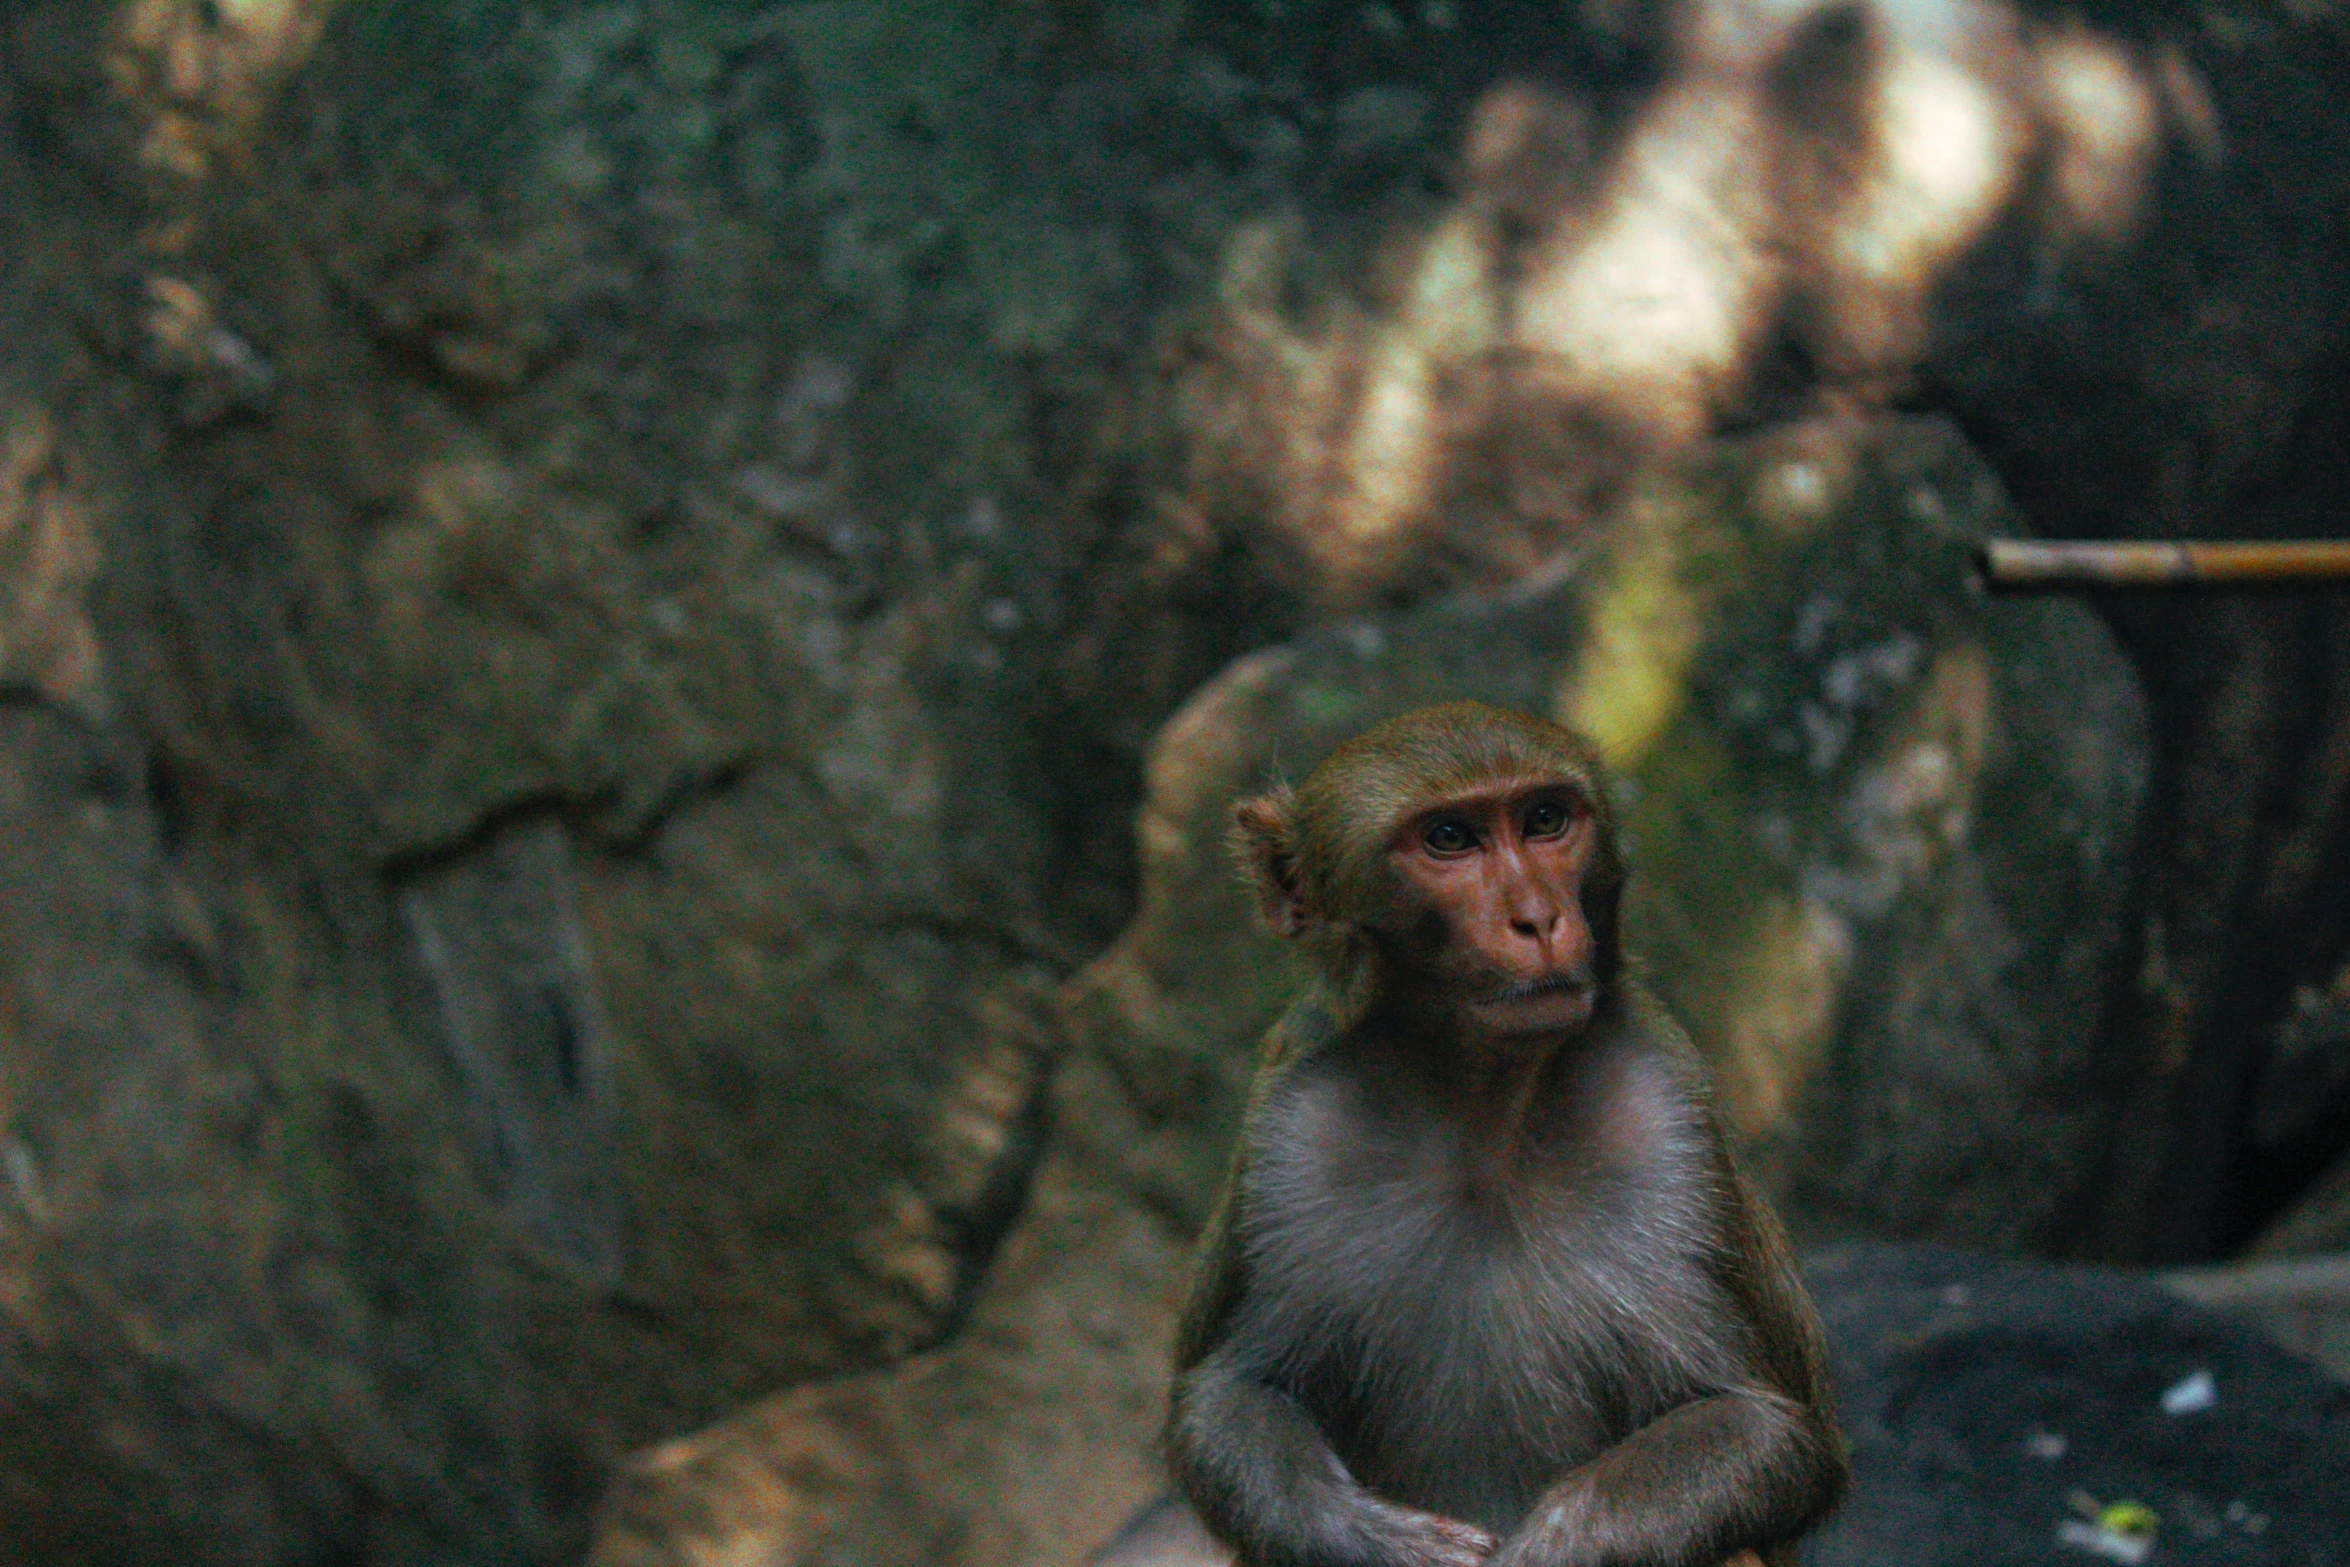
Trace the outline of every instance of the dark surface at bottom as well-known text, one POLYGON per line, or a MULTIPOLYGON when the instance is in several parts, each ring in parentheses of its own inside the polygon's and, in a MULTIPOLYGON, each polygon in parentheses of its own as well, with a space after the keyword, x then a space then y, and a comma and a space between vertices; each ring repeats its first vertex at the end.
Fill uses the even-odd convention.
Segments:
POLYGON ((2263 1339, 2249 1324, 2184 1303, 2145 1279, 2121 1273, 1998 1261, 1930 1248, 1862 1245, 1809 1257, 1807 1271, 1830 1335, 1842 1422, 1853 1447, 1855 1483, 1842 1512, 1808 1544, 1811 1567, 2017 1567, 2105 1560, 2059 1538, 2060 1527, 2092 1505, 2139 1502, 2161 1518, 2147 1567, 2197 1563, 2244 1567, 2335 1567, 2350 1562, 2350 1388, 2263 1339), (2212 1379, 2215 1401, 2194 1412, 2165 1413, 2162 1395, 2201 1371, 2212 1379))

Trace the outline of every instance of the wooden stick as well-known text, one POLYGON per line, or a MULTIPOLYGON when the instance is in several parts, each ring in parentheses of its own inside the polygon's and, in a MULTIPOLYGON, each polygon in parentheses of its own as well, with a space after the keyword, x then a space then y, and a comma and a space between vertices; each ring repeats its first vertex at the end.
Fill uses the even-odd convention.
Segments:
POLYGON ((1994 540, 1986 544, 1977 561, 1984 584, 1996 590, 2049 591, 2231 585, 2261 585, 2350 588, 2350 541, 2314 540, 2213 543, 2192 542, 1994 540))

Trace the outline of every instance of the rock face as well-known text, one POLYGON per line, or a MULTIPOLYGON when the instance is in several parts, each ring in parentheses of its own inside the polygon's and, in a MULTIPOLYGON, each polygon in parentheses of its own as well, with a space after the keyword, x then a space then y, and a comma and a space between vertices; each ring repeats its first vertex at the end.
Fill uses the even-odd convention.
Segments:
MULTIPOLYGON (((2308 986, 2298 993, 2279 1034, 2276 1055, 2253 1092, 2253 1136, 2258 1146, 2274 1153, 2302 1152, 2305 1166, 2310 1145, 2324 1146, 2325 1126, 2337 1106, 2350 1095, 2350 967, 2323 990, 2308 986)), ((2350 1251, 2350 1156, 2343 1156, 2311 1182, 2297 1201, 2268 1225, 2252 1249, 2272 1256, 2350 1251)))
MULTIPOLYGON (((1204 1204, 1254 1036, 1290 978, 1240 914, 1218 848, 1229 797, 1399 704, 1471 692, 1589 724, 1622 760, 1646 886, 1634 925, 1661 982, 1709 1045, 1771 1178, 1805 1222, 2027 1245, 2093 1163, 2087 1117, 2139 1086, 2128 1051, 2081 1056, 2147 748, 2129 681, 2086 616, 1967 598, 1962 557, 2002 504, 1948 428, 1823 420, 1800 360, 1826 351, 1850 407, 1895 390, 1927 300, 2030 302, 2040 369, 2159 322, 2091 413, 1955 377, 2050 497, 2097 492, 2100 469, 2030 446, 2035 430, 2126 455, 2147 530, 2185 526, 2335 428, 2295 403, 2333 332, 2332 26, 2312 12, 2218 19, 2176 60, 2138 33, 2024 28, 2010 75, 1897 36, 1877 55, 1799 7, 1751 12, 1769 36, 1656 28, 1671 7, 1381 6, 1302 0, 1285 32, 1254 6, 1115 0, 912 7, 875 0, 21 0, 0 14, 0 1128, 0 1561, 559 1561, 585 1546, 593 1499, 630 1453, 786 1389, 709 1436, 629 1462, 607 1537, 653 1552, 666 1475, 703 1497, 738 1481, 794 1519, 774 1550, 873 1541, 977 1562, 1075 1535, 1139 1495, 1174 1253, 1204 1204), (1791 110, 1867 112, 1867 158, 1813 190, 1791 110), (1901 109, 1996 133, 1947 183, 1901 109), (1762 278, 1731 323, 1706 264, 1802 256, 1818 276, 1762 278), (1497 58, 1606 82, 1591 104, 1489 84, 1497 58), (2210 121, 2268 93, 2281 110, 2215 165, 2210 121), (1692 447, 1715 416, 1807 422, 1717 454, 1692 447), (1727 103, 1672 84, 1680 48, 1721 49, 1727 103), (2142 208, 2175 268, 2105 271, 2142 208), (941 1500, 963 1473, 1005 1475, 1000 1517, 941 1500), (1929 287, 1979 239, 1987 294, 1929 287), (2140 112, 2118 140, 2093 135, 2100 84, 2140 112), (1887 91, 1773 99, 1770 83, 1873 82, 1887 91)), ((2243 664, 2257 725, 2195 785, 2333 730, 2332 685, 2243 664)), ((2322 888, 2342 796, 2319 777, 2274 863, 2322 888)), ((2340 934, 2280 896, 2276 1001, 2340 934)), ((2008 365, 1998 311, 1958 312, 1953 351, 2008 365)), ((2333 504, 2313 481, 2255 517, 2270 528, 2333 504)), ((2319 624, 2308 668, 2344 667, 2319 624)))
MULTIPOLYGON (((1077 665, 1110 725, 1300 627, 1420 601, 1445 588, 1506 589, 1623 502, 1648 462, 1724 431, 1836 410, 1927 404, 1957 419, 2038 530, 2131 538, 2334 535, 2350 406, 2337 371, 2350 297, 2339 285, 2350 150, 2340 118, 2313 111, 2350 81, 2350 36, 2331 13, 2256 5, 2221 24, 2128 6, 1738 4, 1689 4, 1581 8, 1577 32, 1603 56, 1551 72, 1517 58, 1458 112, 1457 155, 1409 221, 1348 225, 1307 203, 1236 234, 1215 285, 1142 387, 1132 479, 1148 496, 1116 536, 1077 665)), ((2334 758, 2350 753, 2350 633, 2317 598, 2196 594, 2107 604, 2162 734, 2116 962, 2080 1080, 2110 1122, 2065 1224, 2067 1250, 2124 1261, 2193 1260, 2233 1250, 2343 1144, 2265 1150, 2245 1138, 2246 1099, 2296 993, 2331 981, 2350 946, 2350 919, 2326 893, 2350 868, 2350 796, 2334 758)))
POLYGON ((1052 400, 1081 397, 1084 325, 1115 317, 1122 269, 1085 248, 1101 219, 1056 202, 1065 123, 1038 121, 1027 173, 971 139, 1034 84, 988 67, 1017 36, 852 5, 417 6, 42 0, 0 25, 0 860, 0 1478, 10 1511, 0 1561, 551 1561, 577 1554, 593 1496, 621 1455, 781 1385, 902 1358, 961 1317, 1035 1167, 1054 1040, 1039 999, 1117 917, 1120 869, 1085 841, 1097 780, 1067 754, 1047 672, 1060 546, 1046 507, 1052 400))
POLYGON ((967 1324, 950 1345, 888 1369, 793 1390, 752 1405, 705 1430, 640 1452, 621 1470, 600 1508, 589 1567, 673 1567, 713 1561, 776 1567, 819 1561, 846 1567, 977 1567, 994 1563, 1073 1564, 1165 1484, 1156 1444, 1188 1250, 1177 1229, 1139 1207, 1114 1172, 1063 1153, 1039 1168, 1026 1214, 1005 1245, 967 1324))
POLYGON ((1968 586, 1969 549, 2007 518, 1998 488, 1946 426, 1824 422, 1733 445, 1652 475, 1561 575, 1503 598, 1468 598, 1343 627, 1236 663, 1171 720, 1152 753, 1140 829, 1144 879, 1136 923, 1070 986, 1075 1041, 1108 1064, 1141 1121, 1089 1116, 1064 1135, 1105 1136, 1143 1191, 1194 1222, 1205 1212, 1258 1037, 1296 982, 1225 865, 1229 804, 1276 773, 1302 775, 1333 745, 1397 710, 1460 695, 1558 716, 1595 734, 1619 771, 1633 866, 1627 941, 1721 1076, 1728 1111, 1799 1228, 1925 1234, 1994 1247, 2030 1244, 2085 1161, 2096 1127, 2075 1091, 2107 966, 2147 759, 2146 719, 2131 674, 2096 620, 2074 604, 1987 602, 1968 586))

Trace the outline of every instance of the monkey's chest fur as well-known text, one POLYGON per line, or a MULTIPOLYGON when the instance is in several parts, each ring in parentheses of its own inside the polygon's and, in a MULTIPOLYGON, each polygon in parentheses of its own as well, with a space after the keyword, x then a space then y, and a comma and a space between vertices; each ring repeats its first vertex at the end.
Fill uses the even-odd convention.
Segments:
POLYGON ((1241 1196, 1239 1237, 1251 1289, 1233 1324, 1233 1345, 1259 1376, 1300 1400, 1359 1481, 1384 1495, 1507 1533, 1551 1483, 1669 1409, 1732 1383, 1743 1318, 1723 1294, 1706 1248, 1716 1196, 1691 1106, 1664 1073, 1600 1062, 1564 1075, 1537 1100, 1504 1179, 1492 1179, 1455 1119, 1428 1115, 1425 1102, 1382 1083, 1377 1073, 1306 1062, 1267 1098, 1241 1196))

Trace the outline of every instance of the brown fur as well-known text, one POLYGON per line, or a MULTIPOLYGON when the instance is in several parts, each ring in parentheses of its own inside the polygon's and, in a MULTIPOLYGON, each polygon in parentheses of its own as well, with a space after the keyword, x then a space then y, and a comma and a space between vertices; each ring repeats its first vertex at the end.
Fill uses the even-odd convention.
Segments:
POLYGON ((1601 857, 1585 885, 1585 898, 1605 954, 1610 953, 1624 871, 1598 755, 1588 740, 1560 726, 1466 700, 1424 708, 1392 720, 1340 747, 1296 790, 1285 785, 1235 806, 1234 849, 1275 933, 1300 941, 1315 958, 1331 1004, 1342 1017, 1358 1017, 1377 974, 1362 914, 1389 901, 1383 850, 1400 826, 1420 806, 1480 784, 1557 777, 1586 780, 1600 828, 1601 857))
POLYGON ((1776 1563, 1840 1493, 1846 1469, 1829 1409, 1821 1335, 1779 1228, 1728 1152, 1701 1062, 1667 1014, 1620 971, 1614 912, 1624 879, 1598 758, 1584 739, 1541 721, 1460 702, 1405 715, 1341 748, 1301 787, 1246 802, 1236 812, 1240 850, 1276 930, 1306 943, 1322 979, 1272 1032, 1181 1333, 1168 1443, 1175 1474, 1201 1515, 1249 1567, 1617 1563, 1702 1567, 1751 1550, 1776 1563), (1554 1035, 1479 1029, 1472 999, 1442 994, 1461 909, 1419 906, 1403 865, 1429 812, 1554 784, 1587 801, 1598 840, 1575 889, 1603 960, 1590 1021, 1554 1035))

